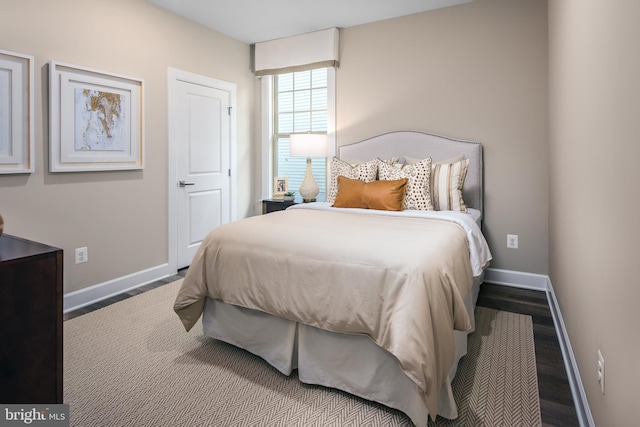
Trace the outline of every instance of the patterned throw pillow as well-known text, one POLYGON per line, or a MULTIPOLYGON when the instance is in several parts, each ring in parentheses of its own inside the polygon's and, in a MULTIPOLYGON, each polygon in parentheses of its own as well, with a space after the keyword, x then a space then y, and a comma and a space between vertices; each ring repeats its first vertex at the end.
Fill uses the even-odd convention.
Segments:
POLYGON ((431 199, 435 210, 450 210, 464 212, 468 212, 462 196, 462 190, 469 163, 469 159, 465 159, 454 163, 433 165, 431 176, 431 182, 432 188, 431 199))
POLYGON ((431 169, 431 157, 420 161, 412 165, 406 165, 399 167, 380 161, 378 165, 379 180, 396 180, 404 178, 408 178, 408 182, 404 196, 403 209, 422 210, 428 211, 433 210, 431 199, 430 183, 431 169))
POLYGON ((348 178, 361 180, 365 182, 371 182, 376 180, 378 168, 379 159, 375 159, 367 162, 352 166, 351 164, 335 157, 332 160, 330 167, 330 186, 326 201, 330 203, 334 202, 338 191, 337 176, 344 176, 348 178))
MULTIPOLYGON (((358 159, 342 159, 349 163, 353 166, 355 166, 362 163, 366 162, 358 159)), ((391 157, 391 158, 384 160, 382 161, 384 161, 391 164, 397 164, 400 158, 396 157, 391 157)))

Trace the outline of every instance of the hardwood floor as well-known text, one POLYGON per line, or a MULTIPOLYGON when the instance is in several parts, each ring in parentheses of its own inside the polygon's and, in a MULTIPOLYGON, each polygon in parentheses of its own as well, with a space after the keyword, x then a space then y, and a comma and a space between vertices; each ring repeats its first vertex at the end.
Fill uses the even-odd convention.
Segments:
MULTIPOLYGON (((478 299, 478 306, 513 312, 532 316, 533 321, 536 358, 542 422, 544 427, 570 427, 579 425, 558 340, 545 293, 541 291, 535 291, 490 284, 482 284, 478 299)), ((122 294, 68 313, 64 315, 64 320, 70 319, 169 283, 179 279, 185 276, 187 268, 181 270, 175 275, 122 294)))

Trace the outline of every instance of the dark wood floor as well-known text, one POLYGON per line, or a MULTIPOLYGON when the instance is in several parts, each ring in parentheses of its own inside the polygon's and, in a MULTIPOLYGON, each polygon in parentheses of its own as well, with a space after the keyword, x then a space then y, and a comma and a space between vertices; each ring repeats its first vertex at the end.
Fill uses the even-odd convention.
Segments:
MULTIPOLYGON (((543 426, 553 426, 564 427, 579 426, 563 360, 553 321, 545 293, 540 291, 535 291, 490 284, 482 284, 478 300, 478 306, 513 312, 532 316, 533 322, 540 401, 543 426)), ((63 315, 65 320, 73 318, 177 280, 186 274, 187 269, 182 269, 175 275, 63 315)))

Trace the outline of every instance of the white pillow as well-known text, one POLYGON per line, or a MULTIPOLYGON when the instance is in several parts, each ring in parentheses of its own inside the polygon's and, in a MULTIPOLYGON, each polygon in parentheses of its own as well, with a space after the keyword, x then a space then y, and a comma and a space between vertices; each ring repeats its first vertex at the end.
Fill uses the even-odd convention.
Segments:
POLYGON ((333 203, 338 191, 337 176, 344 176, 353 179, 359 179, 365 182, 371 182, 376 180, 378 168, 379 159, 375 159, 370 161, 355 165, 353 165, 336 157, 333 157, 330 167, 330 187, 327 195, 326 202, 333 203))
POLYGON ((408 178, 408 181, 403 201, 403 209, 422 210, 428 211, 433 210, 431 199, 430 185, 431 167, 431 157, 420 161, 412 165, 404 165, 400 167, 381 161, 378 164, 378 174, 380 180, 395 180, 404 178, 408 178))

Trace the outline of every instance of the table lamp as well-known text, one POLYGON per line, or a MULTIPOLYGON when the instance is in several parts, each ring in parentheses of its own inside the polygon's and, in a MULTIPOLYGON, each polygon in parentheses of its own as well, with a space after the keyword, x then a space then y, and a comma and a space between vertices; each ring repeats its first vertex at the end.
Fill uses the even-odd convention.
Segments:
POLYGON ((300 187, 299 192, 304 202, 314 202, 319 192, 319 188, 313 175, 312 168, 311 157, 326 157, 327 153, 327 136, 324 134, 315 134, 308 133, 304 134, 290 134, 290 153, 292 157, 306 157, 306 174, 300 187))

